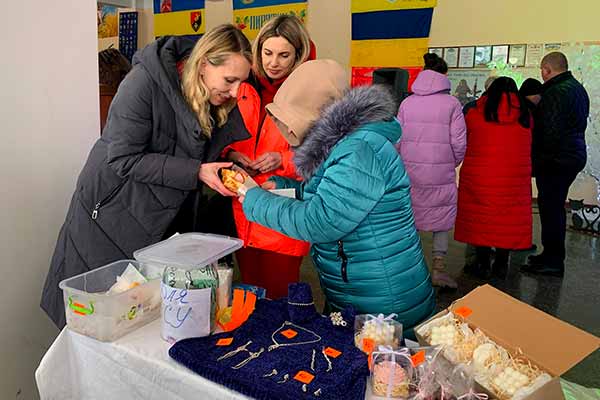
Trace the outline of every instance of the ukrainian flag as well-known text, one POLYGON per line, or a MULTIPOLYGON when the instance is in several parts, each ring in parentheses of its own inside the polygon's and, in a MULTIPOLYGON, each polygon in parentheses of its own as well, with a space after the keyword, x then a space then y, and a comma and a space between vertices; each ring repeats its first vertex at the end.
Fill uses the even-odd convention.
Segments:
POLYGON ((233 22, 250 40, 254 39, 265 22, 278 15, 287 14, 295 15, 304 23, 306 23, 307 11, 307 0, 233 0, 233 22))
POLYGON ((352 0, 352 24, 351 67, 407 67, 422 66, 422 57, 428 50, 429 35, 433 12, 437 0, 352 0))
POLYGON ((168 35, 194 35, 192 36, 202 35, 205 31, 205 0, 154 0, 154 35, 157 37, 168 35))

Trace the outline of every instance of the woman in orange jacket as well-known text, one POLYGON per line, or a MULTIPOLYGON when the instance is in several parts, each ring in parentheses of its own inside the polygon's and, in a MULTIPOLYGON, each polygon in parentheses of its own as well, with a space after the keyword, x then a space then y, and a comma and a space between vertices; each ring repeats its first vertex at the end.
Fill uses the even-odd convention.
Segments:
MULTIPOLYGON (((238 95, 238 106, 248 130, 252 135, 250 139, 235 143, 228 148, 227 158, 242 166, 260 185, 273 175, 298 179, 292 161, 293 151, 265 110, 265 106, 271 103, 278 89, 292 71, 303 62, 314 58, 314 48, 307 32, 298 18, 287 15, 283 15, 270 20, 263 26, 253 44, 253 79, 241 85, 238 95)), ((243 282, 263 287, 267 290, 267 297, 275 299, 287 295, 288 284, 299 280, 299 271, 303 256, 307 254, 309 249, 308 243, 293 239, 258 224, 249 222, 244 215, 241 204, 236 201, 232 203, 238 237, 244 241, 244 248, 238 251, 236 255, 243 282)))

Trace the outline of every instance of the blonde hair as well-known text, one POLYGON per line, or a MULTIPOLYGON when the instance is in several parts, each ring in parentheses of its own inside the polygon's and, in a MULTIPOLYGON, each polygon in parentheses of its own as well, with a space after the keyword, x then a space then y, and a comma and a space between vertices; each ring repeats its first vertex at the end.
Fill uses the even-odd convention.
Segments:
POLYGON ((300 20, 296 17, 292 15, 280 15, 270 20, 263 25, 252 45, 253 59, 253 65, 255 73, 262 78, 268 78, 262 64, 262 48, 265 41, 270 38, 275 37, 282 37, 288 41, 295 49, 295 63, 290 71, 292 71, 308 59, 310 52, 310 38, 306 29, 300 20))
POLYGON ((233 54, 242 54, 251 64, 252 60, 251 46, 248 40, 239 29, 230 24, 223 24, 212 29, 199 39, 185 64, 182 76, 182 89, 185 98, 197 117, 203 134, 209 138, 215 125, 221 127, 227 122, 228 114, 235 105, 235 98, 220 106, 212 106, 209 101, 210 92, 200 75, 201 64, 205 61, 215 66, 221 65, 233 54))

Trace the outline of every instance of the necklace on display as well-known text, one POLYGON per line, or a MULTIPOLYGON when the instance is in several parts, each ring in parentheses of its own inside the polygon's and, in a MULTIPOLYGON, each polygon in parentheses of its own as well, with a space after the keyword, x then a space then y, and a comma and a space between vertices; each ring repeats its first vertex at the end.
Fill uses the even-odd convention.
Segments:
POLYGON ((284 321, 284 323, 277 330, 272 333, 271 338, 273 345, 269 346, 268 350, 269 352, 278 348, 288 346, 294 346, 315 343, 321 341, 321 336, 314 332, 308 329, 294 324, 288 321, 284 321), (280 343, 275 339, 275 335, 280 332, 286 327, 293 327, 308 333, 314 336, 316 338, 313 340, 301 342, 287 343, 280 343))
POLYGON ((264 351, 264 348, 260 348, 260 350, 256 352, 254 352, 248 351, 249 355, 246 359, 242 360, 240 363, 230 368, 235 369, 240 369, 254 359, 258 358, 264 351))
POLYGON ((249 352, 250 351, 246 348, 252 343, 251 339, 250 341, 249 341, 245 344, 240 346, 234 350, 227 353, 217 358, 217 362, 234 356, 240 352, 245 351, 245 352, 249 352))

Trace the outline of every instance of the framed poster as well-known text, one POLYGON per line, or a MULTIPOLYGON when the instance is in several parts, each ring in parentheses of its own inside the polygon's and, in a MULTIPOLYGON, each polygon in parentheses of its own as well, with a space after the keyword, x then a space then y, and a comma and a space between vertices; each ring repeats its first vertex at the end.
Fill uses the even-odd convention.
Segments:
POLYGON ((438 55, 441 58, 443 58, 443 48, 439 47, 440 48, 430 48, 429 47, 428 52, 431 53, 438 55))
POLYGON ((457 68, 458 66, 458 58, 459 48, 457 47, 450 47, 448 48, 444 48, 443 57, 446 62, 447 63, 449 68, 457 68))
POLYGON ((526 66, 531 67, 539 67, 544 53, 544 44, 528 44, 526 52, 526 66))
POLYGON ((492 59, 492 46, 476 46, 475 49, 474 66, 479 68, 483 67, 487 67, 487 65, 492 59))
POLYGON ((547 43, 545 44, 544 53, 547 54, 547 53, 561 51, 562 45, 561 43, 547 43))
POLYGON ((479 98, 484 90, 485 82, 490 74, 490 70, 460 70, 456 69, 448 72, 448 78, 451 84, 451 94, 457 98, 463 106, 468 103, 479 98))
POLYGON ((459 52, 459 68, 473 68, 475 63, 475 49, 474 45, 469 47, 460 47, 459 52))
POLYGON ((518 67, 522 67, 525 66, 527 46, 526 44, 515 44, 510 46, 508 60, 510 65, 518 67))
POLYGON ((508 45, 496 45, 492 47, 492 61, 498 62, 502 62, 506 64, 508 63, 508 59, 509 47, 508 45))

